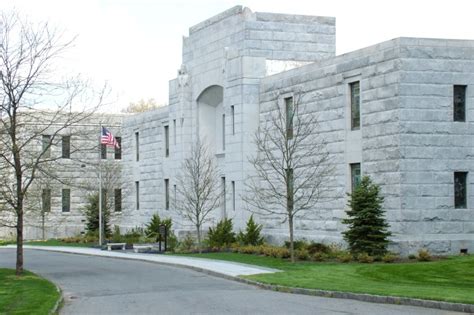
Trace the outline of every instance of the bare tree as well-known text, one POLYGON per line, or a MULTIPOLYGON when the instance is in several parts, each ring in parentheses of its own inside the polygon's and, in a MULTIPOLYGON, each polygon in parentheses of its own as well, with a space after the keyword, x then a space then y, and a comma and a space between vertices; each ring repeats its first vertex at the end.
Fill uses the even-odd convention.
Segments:
POLYGON ((42 167, 52 164, 58 158, 50 154, 51 147, 59 143, 62 133, 91 116, 102 102, 104 89, 96 94, 87 83, 77 78, 66 80, 59 80, 54 68, 65 51, 71 46, 73 41, 63 41, 61 33, 51 27, 46 23, 33 24, 20 18, 19 14, 2 12, 0 17, 2 28, 0 36, 0 173, 9 179, 0 182, 0 194, 5 203, 3 209, 9 211, 15 222, 2 224, 16 230, 17 245, 16 274, 20 276, 23 272, 23 236, 25 199, 35 179, 42 174, 47 175, 49 167, 42 167), (45 106, 47 105, 48 111, 37 111, 45 106))
POLYGON ((154 98, 151 98, 147 100, 141 99, 136 102, 131 102, 128 107, 122 110, 123 113, 140 113, 156 109, 160 107, 166 106, 168 104, 158 104, 154 98))
POLYGON ((199 253, 202 251, 201 245, 202 231, 203 224, 209 221, 211 213, 220 206, 221 190, 218 179, 218 174, 216 165, 209 152, 209 150, 205 142, 198 140, 191 149, 191 154, 183 162, 181 169, 182 172, 178 178, 178 185, 177 190, 178 194, 177 211, 182 217, 192 223, 196 229, 199 253))
POLYGON ((254 136, 254 140, 257 150, 257 154, 249 159, 256 171, 256 176, 250 177, 246 184, 247 192, 243 197, 244 201, 250 206, 250 211, 263 216, 272 216, 282 221, 282 223, 288 222, 291 260, 295 261, 294 248, 294 224, 296 219, 307 217, 325 195, 327 189, 325 183, 327 183, 333 169, 331 165, 325 142, 319 134, 317 115, 307 107, 301 106, 301 93, 285 98, 277 97, 278 101, 271 103, 265 116, 254 136))

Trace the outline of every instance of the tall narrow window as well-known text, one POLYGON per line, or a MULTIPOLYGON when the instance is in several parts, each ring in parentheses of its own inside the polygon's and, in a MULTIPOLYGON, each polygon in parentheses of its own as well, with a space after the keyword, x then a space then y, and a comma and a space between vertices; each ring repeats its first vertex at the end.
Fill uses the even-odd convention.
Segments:
POLYGON ((222 195, 221 199, 222 205, 222 216, 223 218, 227 218, 226 209, 226 179, 225 177, 221 177, 221 182, 222 188, 221 186, 222 191, 222 195))
POLYGON ((107 146, 104 144, 100 144, 101 148, 101 159, 107 159, 107 146))
POLYGON ((177 128, 176 119, 173 119, 173 142, 176 146, 177 142, 177 128))
POLYGON ((455 172, 454 175, 454 200, 455 208, 467 208, 467 172, 455 172))
POLYGON ((287 196, 292 197, 290 200, 292 200, 288 203, 293 207, 293 204, 292 204, 294 201, 293 197, 294 195, 294 173, 293 168, 288 168, 287 170, 286 168, 287 184, 287 196))
POLYGON ((140 208, 140 202, 139 195, 140 197, 139 181, 136 181, 135 184, 135 191, 136 195, 135 193, 136 203, 136 210, 139 210, 140 208))
POLYGON ((164 179, 165 189, 165 210, 169 210, 170 206, 170 202, 169 185, 169 179, 164 179))
POLYGON ((173 200, 174 206, 176 209, 177 205, 177 186, 175 185, 173 185, 173 200))
POLYGON ((231 119, 232 135, 236 134, 235 133, 235 108, 233 104, 231 107, 231 119))
POLYGON ((453 90, 453 120, 459 122, 465 122, 466 102, 466 86, 464 85, 454 85, 453 90))
POLYGON ((121 212, 122 210, 122 190, 120 189, 115 189, 114 192, 114 208, 115 212, 121 212))
POLYGON ((44 158, 50 158, 51 156, 51 136, 49 135, 43 135, 42 138, 42 151, 44 152, 43 155, 44 158))
POLYGON ((236 204, 235 187, 235 181, 231 181, 232 197, 232 210, 235 211, 236 209, 236 204))
POLYGON ((225 141, 226 143, 225 134, 225 114, 223 114, 222 117, 222 149, 224 152, 225 148, 225 141))
POLYGON ((360 129, 360 83, 361 82, 357 81, 356 82, 350 83, 350 92, 351 112, 351 129, 354 130, 360 129))
POLYGON ((62 158, 70 159, 70 141, 71 137, 69 136, 62 136, 62 158))
POLYGON ((70 189, 62 189, 62 212, 70 212, 70 189))
POLYGON ((135 132, 135 141, 136 157, 136 161, 139 161, 139 132, 135 132))
POLYGON ((168 157, 169 157, 169 126, 164 126, 164 132, 165 152, 165 156, 168 157))
POLYGON ((119 145, 119 147, 115 147, 115 153, 114 151, 115 155, 114 157, 116 160, 120 160, 122 156, 122 148, 121 137, 115 137, 117 142, 119 145))
POLYGON ((354 164, 350 164, 351 174, 351 191, 353 192, 357 187, 360 183, 361 179, 361 167, 360 163, 352 163, 354 164))
POLYGON ((49 189, 43 189, 42 192, 42 211, 45 212, 50 212, 51 210, 51 190, 49 189))
POLYGON ((294 106, 293 97, 288 97, 284 99, 285 104, 286 122, 286 127, 287 139, 292 139, 293 137, 293 126, 294 110, 294 106))

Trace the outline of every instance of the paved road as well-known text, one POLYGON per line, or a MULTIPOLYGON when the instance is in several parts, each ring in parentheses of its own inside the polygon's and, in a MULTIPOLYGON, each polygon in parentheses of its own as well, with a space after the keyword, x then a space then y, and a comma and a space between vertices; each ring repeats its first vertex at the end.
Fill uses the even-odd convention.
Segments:
MULTIPOLYGON (((456 314, 437 310, 405 306, 377 304, 348 300, 325 298, 282 293, 264 290, 232 281, 214 277, 190 270, 145 262, 30 250, 25 250, 25 267, 53 281, 62 288, 66 301, 61 314, 273 314, 435 314, 456 314)), ((0 267, 14 268, 14 249, 0 249, 0 267)))

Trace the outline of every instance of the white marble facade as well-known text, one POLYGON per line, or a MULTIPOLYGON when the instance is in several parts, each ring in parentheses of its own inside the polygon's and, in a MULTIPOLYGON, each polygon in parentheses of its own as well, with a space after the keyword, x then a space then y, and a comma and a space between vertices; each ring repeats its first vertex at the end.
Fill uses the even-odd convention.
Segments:
MULTIPOLYGON (((304 107, 317 113, 320 123, 318 132, 326 139, 335 168, 334 177, 326 183, 334 193, 332 200, 315 209, 313 218, 296 222, 296 237, 331 243, 341 243, 344 226, 341 222, 347 208, 345 193, 351 190, 351 164, 360 164, 362 174, 371 176, 381 187, 385 200, 384 205, 393 236, 393 249, 404 254, 412 253, 424 246, 437 253, 457 253, 464 248, 474 252, 474 91, 474 41, 412 38, 398 38, 339 56, 335 55, 335 18, 253 12, 247 8, 237 6, 189 28, 189 36, 183 38, 183 62, 176 79, 169 82, 169 106, 124 118, 121 132, 123 149, 122 180, 124 186, 123 211, 116 221, 123 229, 144 225, 156 211, 163 217, 172 217, 178 232, 193 229, 173 211, 180 165, 198 136, 206 138, 217 161, 221 181, 225 186, 225 206, 215 213, 214 222, 225 216, 233 218, 236 229, 242 228, 250 215, 241 199, 246 178, 254 173, 247 157, 256 152, 252 138, 258 126, 265 118, 266 107, 284 96, 299 93, 304 107), (463 86, 465 94, 465 121, 453 121, 454 86, 463 86), (351 130, 351 87, 356 83, 360 88, 360 128, 351 130), (466 205, 455 205, 454 173, 466 175, 466 205), (168 204, 165 199, 166 184, 168 188, 168 204)), ((275 220, 259 218, 270 241, 280 242, 286 238, 288 227, 275 220)))

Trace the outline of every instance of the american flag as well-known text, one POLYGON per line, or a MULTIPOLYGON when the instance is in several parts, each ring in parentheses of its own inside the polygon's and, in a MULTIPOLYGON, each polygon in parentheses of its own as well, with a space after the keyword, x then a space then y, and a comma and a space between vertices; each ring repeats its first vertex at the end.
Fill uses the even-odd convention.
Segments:
POLYGON ((111 132, 107 129, 104 127, 102 127, 101 134, 101 144, 105 144, 106 146, 117 147, 115 148, 120 148, 120 146, 118 142, 111 132))

